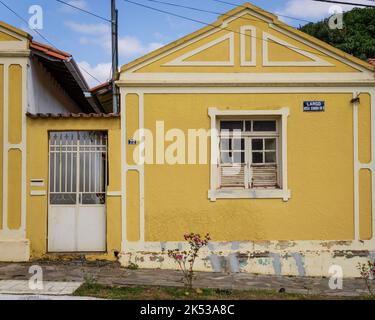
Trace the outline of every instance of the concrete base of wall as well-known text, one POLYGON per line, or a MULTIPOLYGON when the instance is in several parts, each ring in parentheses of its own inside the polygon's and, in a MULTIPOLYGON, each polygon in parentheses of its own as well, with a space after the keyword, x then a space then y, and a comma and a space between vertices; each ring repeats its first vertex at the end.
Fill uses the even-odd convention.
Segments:
POLYGON ((29 261, 30 257, 30 242, 28 239, 13 240, 0 240, 0 262, 24 262, 29 261))
MULTIPOLYGON (((230 272, 234 273, 245 272, 256 274, 281 275, 290 276, 306 276, 329 277, 333 275, 340 276, 347 278, 359 277, 360 273, 357 267, 358 263, 364 263, 375 259, 375 253, 370 251, 363 250, 359 251, 328 251, 275 252, 243 252, 237 251, 203 252, 196 261, 195 271, 218 272, 230 272)), ((128 266, 131 262, 143 268, 178 269, 178 265, 164 252, 133 251, 120 254, 120 263, 124 266, 128 266)))

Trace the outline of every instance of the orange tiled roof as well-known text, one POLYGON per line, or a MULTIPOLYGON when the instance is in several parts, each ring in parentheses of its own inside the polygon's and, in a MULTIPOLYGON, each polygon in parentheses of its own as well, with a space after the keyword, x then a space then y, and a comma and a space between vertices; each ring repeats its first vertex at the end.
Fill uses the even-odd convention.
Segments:
POLYGON ((55 119, 62 118, 116 118, 120 117, 120 114, 116 113, 107 113, 109 114, 103 113, 64 113, 66 114, 59 113, 55 114, 51 113, 40 113, 34 114, 27 112, 27 116, 33 119, 42 118, 51 118, 55 119))
POLYGON ((71 54, 67 53, 52 47, 35 41, 31 41, 30 44, 30 48, 36 50, 37 50, 43 53, 54 57, 63 60, 67 60, 71 58, 72 56, 71 54))
POLYGON ((111 84, 112 83, 108 81, 92 88, 90 88, 90 92, 95 92, 99 90, 104 89, 110 86, 111 84))

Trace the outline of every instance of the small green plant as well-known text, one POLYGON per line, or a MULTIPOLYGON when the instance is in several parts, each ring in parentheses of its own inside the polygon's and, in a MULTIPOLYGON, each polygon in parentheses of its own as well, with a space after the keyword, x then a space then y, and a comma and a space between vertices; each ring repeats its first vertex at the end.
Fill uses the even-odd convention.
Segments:
POLYGON ((357 267, 360 272, 361 276, 364 280, 367 288, 371 296, 375 296, 375 292, 373 290, 371 283, 372 279, 373 281, 375 277, 375 261, 373 262, 369 261, 366 263, 358 263, 357 267))
POLYGON ((136 270, 140 268, 139 267, 137 264, 130 261, 128 265, 127 264, 126 269, 132 270, 136 270))
POLYGON ((91 274, 86 272, 84 272, 84 277, 83 275, 84 280, 84 284, 88 287, 86 288, 92 288, 96 286, 97 285, 97 281, 95 277, 91 274))
POLYGON ((186 233, 184 236, 185 241, 187 241, 189 245, 190 249, 186 251, 183 251, 179 249, 171 250, 168 251, 168 256, 174 260, 178 265, 183 275, 184 284, 187 288, 191 289, 193 285, 194 273, 194 265, 199 252, 202 248, 208 245, 208 243, 211 239, 209 234, 207 234, 203 237, 200 236, 200 234, 190 233, 186 233))

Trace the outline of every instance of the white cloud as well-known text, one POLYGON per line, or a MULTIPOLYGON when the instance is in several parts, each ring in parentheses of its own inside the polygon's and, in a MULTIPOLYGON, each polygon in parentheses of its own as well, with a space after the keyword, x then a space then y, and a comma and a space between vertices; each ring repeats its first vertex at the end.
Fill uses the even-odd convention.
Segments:
MULTIPOLYGON (((337 4, 318 2, 313 1, 309 0, 289 0, 286 4, 284 8, 278 11, 279 14, 303 19, 318 20, 322 19, 331 15, 330 8, 337 7, 337 4)), ((341 5, 343 11, 351 10, 355 6, 345 5, 341 5)))
MULTIPOLYGON (((73 6, 77 7, 81 9, 88 9, 88 5, 86 0, 71 0, 69 1, 65 1, 69 4, 73 6)), ((77 10, 64 4, 61 4, 61 11, 69 13, 74 12, 77 10)))
MULTIPOLYGON (((143 44, 138 38, 130 36, 119 37, 119 55, 123 57, 131 57, 145 54, 150 52, 159 48, 163 45, 162 43, 154 42, 149 43, 147 44, 143 44)), ((110 47, 110 42, 109 44, 109 49, 110 47)))
MULTIPOLYGON (((65 24, 68 28, 77 33, 84 35, 79 39, 80 44, 85 45, 96 45, 101 47, 109 53, 111 52, 111 30, 109 26, 103 23, 91 24, 79 23, 71 21, 66 21, 65 24)), ((163 44, 159 42, 144 43, 136 37, 130 35, 119 37, 119 56, 123 58, 134 58, 134 57, 146 54, 161 47, 163 44)))
POLYGON ((168 37, 163 34, 159 32, 154 32, 153 37, 154 35, 154 38, 160 41, 163 41, 168 39, 168 37))
POLYGON ((191 24, 189 24, 186 20, 182 20, 178 18, 169 16, 166 16, 165 19, 168 24, 170 28, 175 30, 178 29, 184 29, 188 26, 192 27, 191 26, 191 24))
POLYGON ((88 72, 93 76, 103 83, 109 80, 111 73, 112 64, 110 63, 100 63, 96 65, 92 66, 91 64, 86 61, 81 61, 83 62, 78 62, 78 65, 81 69, 82 73, 86 79, 90 87, 93 87, 98 85, 99 83, 94 79, 86 72, 88 72))
POLYGON ((88 7, 86 0, 72 0, 68 1, 69 4, 77 7, 83 9, 87 9, 88 7))
POLYGON ((99 35, 97 34, 104 35, 102 34, 110 35, 111 30, 109 26, 109 25, 102 23, 91 24, 79 23, 71 21, 66 21, 65 24, 68 28, 75 32, 90 35, 99 35))

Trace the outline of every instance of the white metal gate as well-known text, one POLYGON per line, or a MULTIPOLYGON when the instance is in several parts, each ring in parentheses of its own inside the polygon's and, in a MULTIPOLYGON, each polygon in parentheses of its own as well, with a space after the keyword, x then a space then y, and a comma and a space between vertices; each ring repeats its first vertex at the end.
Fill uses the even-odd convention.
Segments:
POLYGON ((49 136, 49 199, 48 222, 48 252, 106 252, 106 198, 107 176, 107 136, 105 132, 83 131, 77 132, 51 132, 49 136))

